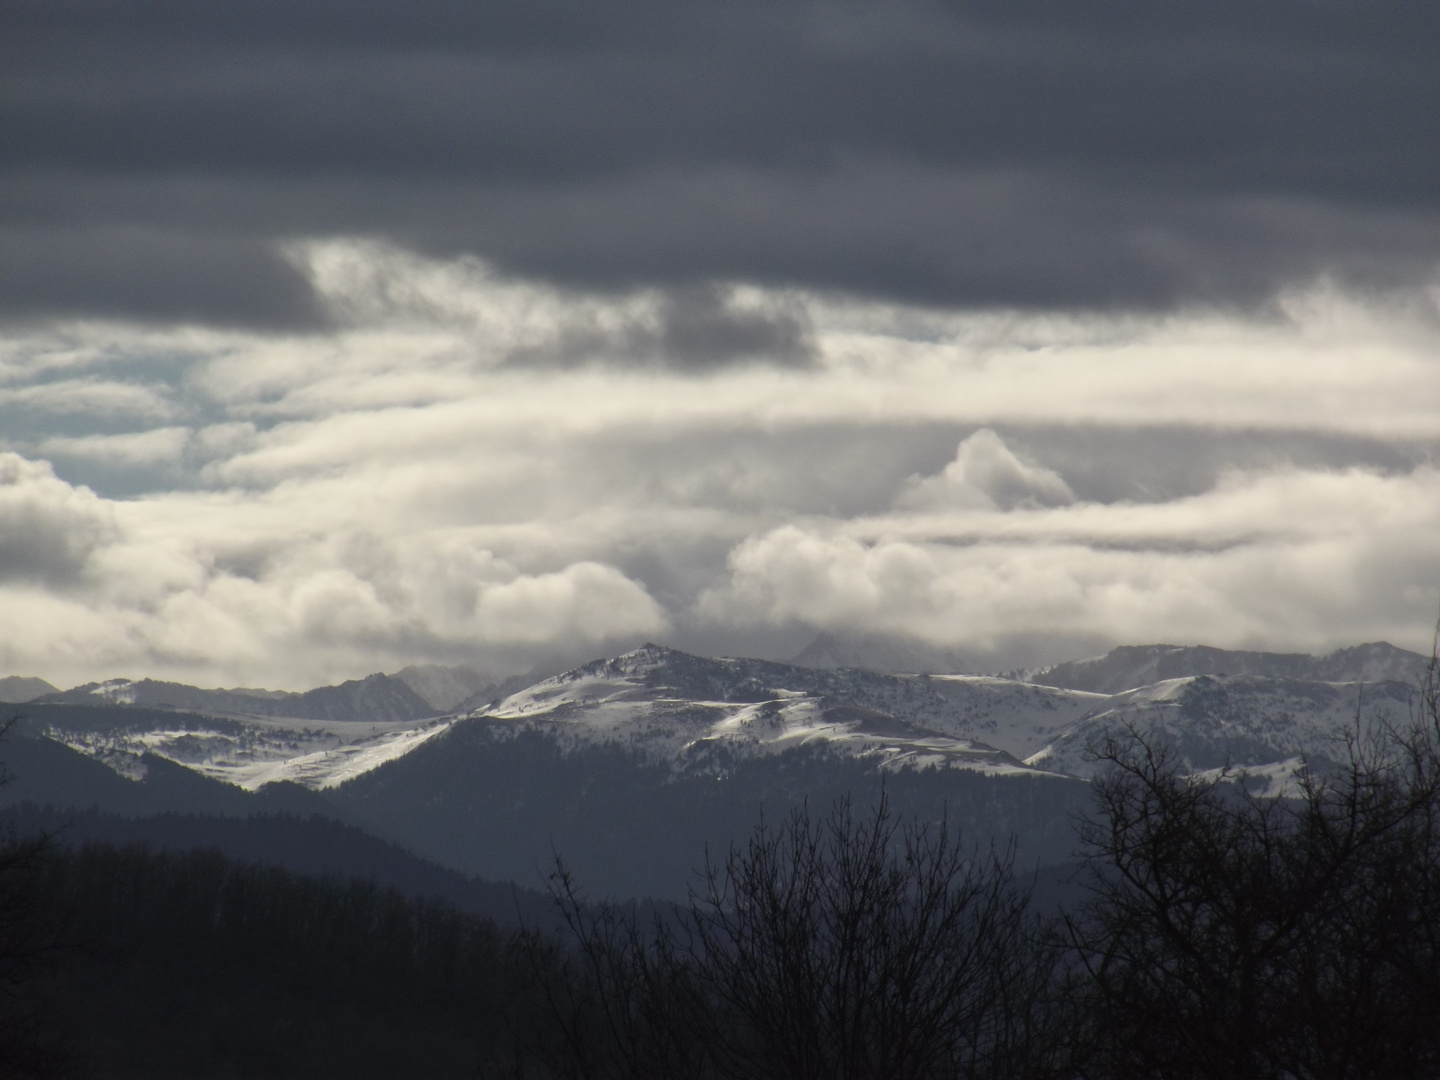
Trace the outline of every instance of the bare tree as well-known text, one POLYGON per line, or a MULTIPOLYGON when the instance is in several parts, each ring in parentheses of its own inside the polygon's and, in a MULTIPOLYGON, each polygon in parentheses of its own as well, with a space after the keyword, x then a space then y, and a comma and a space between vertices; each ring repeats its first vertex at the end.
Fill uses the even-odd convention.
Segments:
POLYGON ((1416 718, 1404 727, 1377 721, 1363 737, 1357 725, 1338 771, 1302 771, 1291 797, 1263 798, 1248 793, 1240 776, 1188 777, 1173 757, 1133 729, 1098 748, 1109 768, 1094 784, 1100 812, 1080 828, 1095 876, 1092 903, 1066 920, 1087 1027, 1075 1045, 1078 1072, 1093 1077, 1296 1078, 1399 1078, 1440 1076, 1440 712, 1433 664, 1416 718))
POLYGON ((874 1079, 1043 1076, 1056 1031, 1046 1023, 1052 964, 1013 875, 1010 855, 968 853, 945 825, 899 825, 884 803, 862 818, 843 802, 819 825, 801 808, 776 829, 762 824, 746 845, 707 867, 686 906, 643 927, 632 910, 584 906, 563 869, 556 875, 557 894, 577 941, 565 979, 549 981, 548 1000, 565 1036, 565 1064, 579 1076, 874 1079))

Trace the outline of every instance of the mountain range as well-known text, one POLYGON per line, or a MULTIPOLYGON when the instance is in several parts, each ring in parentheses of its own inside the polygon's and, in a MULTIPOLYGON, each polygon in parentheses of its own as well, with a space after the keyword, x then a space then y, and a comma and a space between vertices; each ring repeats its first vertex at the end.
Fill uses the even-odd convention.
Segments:
POLYGON ((1108 694, 1114 694, 1168 680, 1207 675, 1245 675, 1317 682, 1401 682, 1416 685, 1425 676, 1430 658, 1380 642, 1339 649, 1323 656, 1218 649, 1204 646, 1151 645, 1119 647, 1100 657, 1069 662, 1015 675, 1028 682, 1108 694))
POLYGON ((1163 645, 1119 648, 1104 656, 1006 676, 911 673, 696 656, 652 644, 508 691, 464 669, 410 669, 301 693, 204 689, 148 680, 113 680, 40 695, 29 701, 6 763, 20 781, 0 790, 0 801, 93 807, 131 815, 192 810, 241 816, 274 811, 332 816, 464 873, 533 884, 556 853, 598 888, 620 895, 678 895, 705 850, 722 850, 757 821, 808 801, 891 799, 899 810, 925 820, 952 819, 978 842, 1013 837, 1020 856, 1034 863, 1063 861, 1073 845, 1068 820, 1086 802, 1093 748, 1110 732, 1126 726, 1154 733, 1198 771, 1231 764, 1280 787, 1303 759, 1322 763, 1337 756, 1347 724, 1408 717, 1429 661, 1423 656, 1377 642, 1318 657, 1163 645))
POLYGON ((183 684, 150 680, 115 679, 82 685, 63 692, 42 693, 26 700, 38 704, 118 705, 194 711, 219 716, 246 717, 276 717, 331 721, 365 721, 384 724, 403 723, 435 715, 440 711, 423 698, 403 679, 377 673, 361 679, 299 693, 247 688, 203 689, 183 684))

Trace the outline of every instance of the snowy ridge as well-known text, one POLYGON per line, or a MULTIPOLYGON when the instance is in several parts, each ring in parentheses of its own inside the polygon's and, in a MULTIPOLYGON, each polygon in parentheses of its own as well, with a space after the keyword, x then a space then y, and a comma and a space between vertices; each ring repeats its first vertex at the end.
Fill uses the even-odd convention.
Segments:
POLYGON ((144 775, 143 756, 148 753, 174 761, 207 776, 253 790, 273 781, 292 781, 314 789, 329 788, 409 752, 448 728, 451 720, 435 719, 396 726, 385 722, 345 721, 301 721, 267 718, 230 719, 179 714, 166 722, 90 730, 50 724, 44 731, 53 739, 105 762, 121 774, 134 778, 144 775))
POLYGON ((603 742, 624 745, 657 760, 669 760, 682 767, 702 760, 708 751, 722 748, 735 753, 776 753, 794 746, 823 744, 839 753, 875 758, 883 767, 958 767, 1002 774, 1031 774, 1048 771, 1024 765, 1016 752, 1093 706, 1095 696, 978 677, 888 675, 848 669, 813 670, 755 660, 702 658, 650 644, 613 660, 596 662, 539 683, 473 715, 479 722, 516 723, 548 732, 569 746, 603 742))
POLYGON ((433 716, 438 712, 401 679, 378 673, 360 679, 298 693, 243 688, 225 689, 203 689, 183 684, 150 680, 115 679, 84 685, 38 698, 37 703, 134 706, 238 717, 269 717, 294 720, 407 722, 433 716))
POLYGON ((1342 733, 1357 722, 1405 722, 1410 715, 1416 687, 1405 682, 1326 682, 1247 675, 1201 675, 1168 680, 1115 695, 1106 705, 1073 724, 1049 745, 1026 759, 1027 763, 1081 776, 1092 775, 1096 767, 1087 750, 1110 732, 1130 727, 1156 735, 1175 748, 1184 763, 1198 772, 1227 766, 1252 772, 1302 755, 1319 764, 1343 757, 1342 733))
MULTIPOLYGON (((1339 734, 1358 719, 1406 721, 1416 687, 1408 681, 1330 681, 1259 674, 1188 674, 1111 694, 990 676, 894 674, 849 668, 817 669, 750 659, 713 659, 648 645, 533 684, 467 716, 436 717, 404 681, 383 675, 297 695, 254 691, 203 691, 175 684, 114 680, 48 696, 35 705, 35 718, 52 737, 134 776, 151 753, 249 789, 284 779, 316 789, 334 787, 412 751, 463 722, 504 734, 537 731, 566 749, 616 744, 681 772, 721 770, 727 757, 774 754, 797 746, 820 747, 888 769, 919 767, 959 768, 1000 775, 1092 775, 1096 767, 1088 751, 1110 732, 1128 727, 1155 734, 1196 771, 1235 766, 1283 787, 1301 755, 1319 763, 1342 756, 1339 734), (319 718, 276 715, 305 709, 319 718)), ((1073 667, 1086 678, 1126 679, 1147 665, 1271 666, 1308 671, 1414 671, 1414 656, 1388 646, 1362 646, 1320 659, 1157 646, 1123 650, 1073 667)))
POLYGON ((1429 658, 1382 641, 1339 649, 1320 657, 1306 654, 1227 650, 1203 646, 1152 645, 1119 647, 1102 656, 1063 663, 1048 668, 1017 674, 1019 678, 1047 685, 1114 694, 1178 678, 1205 675, 1252 675, 1270 678, 1322 682, 1419 682, 1428 668, 1429 658))

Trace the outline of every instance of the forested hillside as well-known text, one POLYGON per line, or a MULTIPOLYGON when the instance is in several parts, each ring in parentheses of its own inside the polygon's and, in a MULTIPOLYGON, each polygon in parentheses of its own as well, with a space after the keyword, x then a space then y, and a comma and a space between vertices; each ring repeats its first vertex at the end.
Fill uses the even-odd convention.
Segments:
POLYGON ((166 853, 103 844, 51 850, 32 884, 39 907, 65 916, 49 956, 49 972, 38 987, 46 1006, 44 1037, 84 1075, 151 1080, 159 1077, 368 1078, 472 1076, 479 1061, 505 1042, 502 1009, 514 994, 516 957, 510 938, 490 922, 437 903, 418 902, 364 881, 311 878, 276 868, 235 863, 212 851, 166 853))

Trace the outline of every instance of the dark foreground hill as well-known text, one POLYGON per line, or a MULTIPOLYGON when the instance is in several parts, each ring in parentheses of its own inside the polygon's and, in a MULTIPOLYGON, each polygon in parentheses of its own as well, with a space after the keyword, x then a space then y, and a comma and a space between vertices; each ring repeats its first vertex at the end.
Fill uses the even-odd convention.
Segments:
POLYGON ((821 812, 846 796, 859 806, 873 805, 885 791, 898 814, 919 821, 947 821, 981 849, 1017 838, 1017 857, 1023 866, 1064 862, 1074 851, 1072 813, 1090 803, 1087 783, 1046 775, 996 776, 960 769, 907 769, 885 774, 866 761, 803 745, 777 755, 708 758, 705 771, 680 774, 625 747, 602 744, 566 749, 540 731, 512 731, 477 719, 459 724, 403 758, 390 762, 327 793, 343 811, 359 819, 384 823, 387 834, 435 861, 491 878, 538 885, 558 854, 596 894, 682 899, 707 851, 718 858, 761 820, 777 821, 803 803, 821 812))
MULTIPOLYGON (((11 782, 0 788, 0 807, 49 806, 36 823, 51 829, 70 819, 96 839, 178 848, 200 845, 306 872, 360 874, 408 890, 407 877, 390 864, 392 844, 467 878, 519 883, 523 891, 541 888, 558 854, 601 894, 682 898, 708 850, 718 856, 762 819, 776 820, 803 802, 821 810, 843 796, 868 805, 886 789, 899 813, 923 820, 946 819, 979 847, 1019 838, 1018 856, 1027 864, 1063 862, 1074 851, 1070 814, 1088 803, 1087 784, 1040 774, 1006 779, 967 770, 908 769, 885 774, 863 759, 832 754, 822 744, 759 757, 707 755, 703 770, 678 773, 631 747, 600 743, 566 747, 545 733, 479 720, 463 721, 410 753, 338 787, 316 791, 285 782, 247 791, 152 754, 142 758, 145 775, 132 780, 89 756, 53 740, 14 733, 0 746, 11 782), (338 852, 363 848, 366 857, 338 864, 338 852), (303 828, 276 824, 286 819, 316 822, 303 828), (330 829, 344 844, 323 841, 330 829)), ((438 893, 463 903, 448 885, 438 893)))
POLYGON ((469 1077, 508 1037, 504 1009, 513 1004, 516 956, 512 939, 490 922, 443 905, 415 901, 365 881, 326 880, 230 861, 217 852, 153 852, 142 848, 89 845, 52 850, 31 883, 33 901, 46 912, 62 916, 40 985, 43 1025, 38 1041, 63 1055, 75 1075, 129 1080, 224 1077, 309 1080, 325 1078, 469 1077))
POLYGON ((339 880, 363 880, 415 900, 445 903, 459 911, 490 919, 502 926, 550 926, 555 920, 551 898, 538 890, 470 877, 419 857, 404 848, 378 838, 357 827, 315 815, 259 814, 243 817, 169 813, 136 818, 94 810, 57 809, 25 803, 0 810, 0 835, 49 835, 57 845, 73 850, 96 843, 178 854, 209 850, 241 864, 277 867, 292 872, 339 880))

